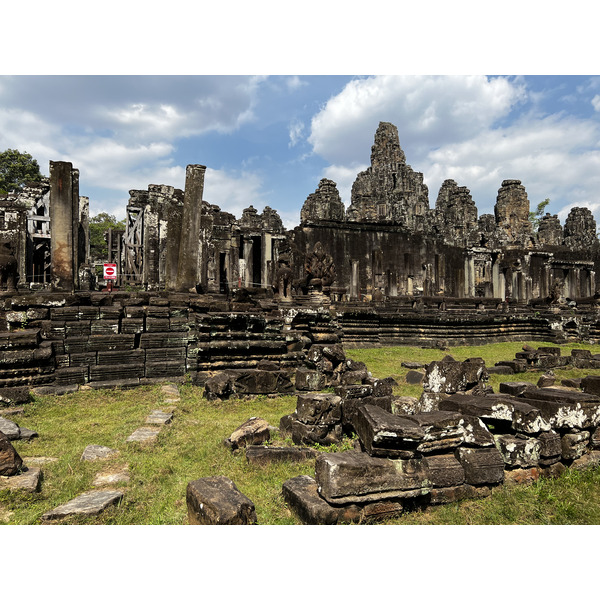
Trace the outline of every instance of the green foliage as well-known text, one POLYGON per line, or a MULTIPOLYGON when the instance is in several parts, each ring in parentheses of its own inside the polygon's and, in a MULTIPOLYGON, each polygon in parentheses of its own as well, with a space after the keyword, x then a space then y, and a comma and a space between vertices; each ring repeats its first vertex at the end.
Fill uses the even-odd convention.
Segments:
POLYGON ((42 177, 38 163, 30 154, 12 149, 8 149, 0 154, 0 192, 6 192, 17 191, 23 187, 27 182, 39 182, 42 177))
POLYGON ((105 235, 109 228, 116 229, 120 229, 124 230, 126 226, 125 219, 119 221, 116 217, 105 212, 103 212, 91 218, 89 222, 90 244, 90 253, 93 261, 98 261, 105 260, 108 255, 107 242, 105 235))
POLYGON ((537 232, 541 218, 545 215, 545 210, 549 203, 551 199, 547 198, 538 204, 536 210, 529 212, 529 219, 532 224, 533 231, 537 232))

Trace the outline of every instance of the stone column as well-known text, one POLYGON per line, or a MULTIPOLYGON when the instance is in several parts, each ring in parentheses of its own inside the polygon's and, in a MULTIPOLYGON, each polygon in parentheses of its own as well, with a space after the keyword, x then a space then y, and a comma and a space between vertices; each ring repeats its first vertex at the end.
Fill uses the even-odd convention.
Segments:
POLYGON ((243 254, 246 264, 245 279, 243 283, 246 288, 252 287, 253 279, 253 246, 254 242, 253 242, 252 238, 245 238, 244 241, 243 254))
POLYGON ((166 283, 166 289, 172 291, 176 289, 177 285, 177 274, 179 257, 183 210, 182 206, 173 203, 169 208, 168 216, 166 248, 166 263, 165 267, 166 283))
POLYGON ((78 265, 89 264, 90 260, 89 220, 89 197, 83 196, 79 196, 79 222, 78 226, 79 232, 78 255, 78 265))
POLYGON ((76 210, 74 210, 74 191, 72 162, 50 161, 50 213, 51 235, 51 272, 53 286, 57 289, 67 291, 74 291, 75 273, 74 269, 77 246, 74 234, 77 230, 79 213, 78 208, 78 193, 77 198, 76 210))
POLYGON ((201 281, 200 266, 200 233, 203 189, 206 167, 201 165, 188 165, 186 169, 186 178, 184 194, 184 200, 177 277, 177 291, 188 291, 196 286, 201 281))

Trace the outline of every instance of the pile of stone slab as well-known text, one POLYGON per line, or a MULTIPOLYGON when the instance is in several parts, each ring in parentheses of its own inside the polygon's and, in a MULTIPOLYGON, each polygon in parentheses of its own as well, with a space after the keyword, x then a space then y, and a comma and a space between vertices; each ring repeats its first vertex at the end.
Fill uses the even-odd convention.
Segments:
POLYGON ((531 370, 545 370, 566 367, 581 369, 600 369, 600 354, 592 354, 590 350, 580 349, 572 349, 570 356, 562 356, 561 347, 547 346, 542 346, 535 349, 526 344, 521 351, 516 353, 514 360, 497 362, 494 367, 488 369, 489 373, 506 374, 522 373, 531 370))
POLYGON ((305 392, 298 394, 295 412, 281 418, 279 428, 284 435, 291 438, 295 444, 328 445, 341 442, 344 431, 349 434, 352 430, 352 417, 361 405, 368 403, 373 403, 384 407, 391 411, 400 410, 408 400, 417 400, 393 396, 393 386, 395 382, 391 379, 380 380, 371 376, 363 363, 345 359, 338 370, 340 383, 333 388, 333 392, 305 392))
MULTIPOLYGON (((360 441, 360 449, 343 452, 319 453, 315 465, 315 477, 303 476, 287 480, 283 486, 283 495, 288 505, 305 524, 328 524, 389 518, 418 506, 435 505, 490 495, 494 488, 503 484, 530 482, 545 476, 556 476, 569 467, 577 468, 600 463, 600 377, 584 378, 581 386, 589 392, 556 387, 539 387, 528 383, 516 382, 501 384, 500 393, 449 392, 442 381, 444 371, 431 366, 427 369, 441 382, 437 405, 430 411, 404 412, 402 403, 391 404, 376 395, 365 396, 359 404, 337 396, 336 402, 322 394, 307 394, 300 397, 292 427, 328 413, 322 409, 325 399, 341 413, 343 421, 350 425, 360 441)), ((465 369, 468 373, 477 361, 465 362, 465 369)), ((301 441, 310 444, 311 440, 305 436, 301 441)))
POLYGON ((439 361, 434 361, 427 365, 423 382, 423 391, 417 407, 417 412, 429 412, 439 409, 440 402, 451 394, 462 393, 473 395, 483 395, 493 390, 487 385, 488 373, 484 360, 480 358, 470 358, 461 362, 455 360, 452 356, 448 355, 439 361))
POLYGON ((288 371, 280 369, 276 364, 269 361, 261 361, 256 369, 233 369, 221 371, 205 381, 205 397, 209 400, 223 400, 233 397, 248 397, 260 395, 281 394, 288 394, 294 391, 294 386, 291 380, 291 376, 288 371))

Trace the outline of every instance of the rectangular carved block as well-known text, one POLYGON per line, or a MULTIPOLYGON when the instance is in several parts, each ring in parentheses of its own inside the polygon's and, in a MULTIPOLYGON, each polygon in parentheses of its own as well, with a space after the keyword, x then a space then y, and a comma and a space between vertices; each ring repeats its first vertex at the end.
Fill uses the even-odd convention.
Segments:
POLYGON ((504 459, 496 447, 492 448, 461 448, 457 449, 455 454, 465 471, 465 482, 473 485, 501 483, 504 477, 504 459))
POLYGON ((223 476, 201 478, 191 482, 187 485, 186 496, 189 523, 195 525, 240 525, 255 524, 257 520, 254 503, 238 490, 233 481, 223 476))
POLYGON ((347 451, 340 453, 322 453, 317 457, 315 468, 319 494, 328 502, 334 504, 341 504, 349 502, 370 502, 392 498, 415 497, 429 493, 431 487, 425 462, 418 459, 396 460, 372 457, 363 452, 347 451))
POLYGON ((444 455, 430 456, 424 459, 428 469, 430 481, 434 487, 450 487, 462 485, 465 480, 465 474, 464 469, 460 463, 452 453, 444 455))
POLYGON ((423 429, 413 421, 401 416, 391 414, 378 406, 366 404, 359 407, 353 421, 353 426, 365 449, 372 456, 380 456, 404 458, 410 458, 414 457, 418 445, 423 441, 424 435, 423 429))

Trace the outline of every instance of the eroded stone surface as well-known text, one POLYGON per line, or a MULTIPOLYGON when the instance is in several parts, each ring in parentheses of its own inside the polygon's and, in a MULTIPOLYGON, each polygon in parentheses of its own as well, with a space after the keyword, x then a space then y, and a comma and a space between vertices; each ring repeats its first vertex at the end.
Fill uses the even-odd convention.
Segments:
POLYGON ((165 425, 171 423, 173 417, 173 413, 165 412, 161 410, 154 410, 150 415, 145 418, 145 423, 149 424, 160 425, 165 425))
POLYGON ((40 468, 26 468, 20 473, 10 477, 0 476, 0 489, 9 489, 15 491, 21 491, 33 493, 38 491, 42 473, 40 468))
POLYGON ((118 450, 113 449, 105 446, 97 445, 88 445, 84 450, 80 460, 83 461, 90 461, 101 460, 109 458, 115 456, 119 453, 118 450))
POLYGON ((160 429, 153 428, 147 427, 140 427, 133 432, 126 440, 126 442, 132 442, 153 443, 156 439, 159 433, 160 433, 160 429))
POLYGON ((186 496, 189 524, 202 525, 240 525, 255 524, 257 520, 254 504, 250 499, 240 492, 234 482, 223 476, 200 478, 189 483, 187 487, 186 496))
POLYGON ((425 463, 418 459, 396 460, 372 457, 363 452, 348 451, 340 453, 320 453, 316 460, 315 471, 319 494, 328 502, 336 505, 351 502, 379 501, 394 498, 416 497, 428 493, 431 487, 425 463))
POLYGON ((252 417, 241 425, 225 440, 225 444, 233 450, 252 445, 259 445, 270 439, 270 429, 267 421, 259 417, 252 417))
POLYGON ((59 519, 75 515, 90 516, 98 515, 109 507, 118 503, 123 497, 123 492, 112 490, 102 490, 98 491, 89 491, 82 494, 70 501, 42 515, 42 520, 45 521, 59 519))

